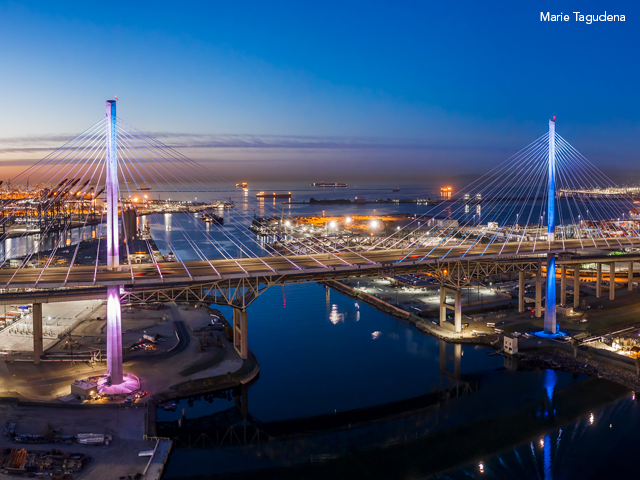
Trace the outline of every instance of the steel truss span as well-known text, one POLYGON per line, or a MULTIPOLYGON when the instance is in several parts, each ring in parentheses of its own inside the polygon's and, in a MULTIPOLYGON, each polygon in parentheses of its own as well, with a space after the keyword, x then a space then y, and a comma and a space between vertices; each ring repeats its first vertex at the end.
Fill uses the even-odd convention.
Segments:
MULTIPOLYGON (((377 265, 355 270, 331 269, 318 273, 303 273, 277 275, 257 274, 253 276, 201 282, 190 280, 182 282, 130 284, 124 285, 121 291, 121 302, 146 302, 199 301, 245 309, 271 286, 288 283, 315 282, 361 277, 385 277, 407 273, 426 273, 439 280, 441 285, 455 289, 461 289, 489 276, 519 272, 537 273, 546 254, 538 256, 501 258, 461 259, 435 259, 429 262, 424 261, 413 264, 406 262, 392 266, 377 265)), ((34 303, 52 303, 79 300, 107 298, 107 287, 79 287, 51 289, 16 289, 0 293, 0 305, 30 301, 34 303)), ((574 267, 591 263, 640 262, 640 254, 610 255, 605 253, 575 256, 565 251, 558 256, 556 267, 574 267)))

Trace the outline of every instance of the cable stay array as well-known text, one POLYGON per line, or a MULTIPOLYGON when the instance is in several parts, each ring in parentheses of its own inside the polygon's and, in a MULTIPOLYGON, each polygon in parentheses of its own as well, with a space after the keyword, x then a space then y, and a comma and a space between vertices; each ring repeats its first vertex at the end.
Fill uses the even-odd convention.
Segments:
POLYGON ((381 238, 368 249, 389 248, 410 248, 404 259, 411 257, 416 250, 421 249, 420 260, 430 256, 437 250, 439 256, 446 257, 456 248, 467 247, 460 256, 480 256, 490 251, 501 253, 507 245, 516 245, 515 255, 526 245, 526 250, 543 253, 553 246, 565 245, 567 241, 579 242, 580 248, 595 248, 599 239, 609 247, 628 246, 629 242, 638 243, 640 214, 634 200, 562 137, 555 132, 555 202, 554 214, 556 219, 553 239, 548 235, 549 155, 549 134, 547 133, 494 168, 448 199, 440 202, 391 235, 381 238))
MULTIPOLYGON (((272 241, 268 242, 247 228, 255 221, 250 198, 239 207, 220 198, 231 184, 229 180, 115 116, 118 214, 121 234, 121 268, 129 269, 132 281, 152 271, 163 277, 168 259, 190 276, 190 262, 200 262, 210 267, 211 276, 220 276, 217 266, 221 260, 247 273, 240 259, 253 259, 269 273, 279 274, 266 259, 278 257, 292 270, 298 269, 302 258, 321 268, 330 268, 327 263, 353 266, 353 262, 375 264, 370 252, 385 250, 401 250, 395 261, 419 261, 431 257, 473 257, 543 253, 571 241, 572 248, 622 247, 637 243, 639 211, 632 198, 557 133, 546 133, 454 195, 431 206, 389 235, 377 235, 364 244, 352 244, 347 237, 316 230, 292 239, 277 222, 261 224, 272 241), (554 144, 554 185, 549 186, 550 144, 554 144), (555 229, 550 236, 548 205, 554 205, 555 229), (145 268, 132 268, 144 258, 145 268), (550 190, 556 202, 548 202, 550 190)), ((74 268, 91 268, 95 276, 105 268, 107 252, 105 225, 107 214, 107 120, 101 120, 12 179, 13 186, 0 183, 2 214, 0 218, 0 267, 18 270, 29 267, 41 267, 40 277, 50 267, 67 268, 67 280, 74 268)), ((259 203, 261 214, 275 218, 282 215, 274 204, 259 203)))
MULTIPOLYGON (((325 254, 348 265, 336 252, 328 248, 314 235, 309 236, 307 249, 303 252, 285 247, 282 252, 268 247, 246 228, 254 218, 244 209, 235 209, 233 204, 217 200, 213 202, 194 202, 195 195, 216 196, 230 185, 229 181, 117 117, 116 122, 119 214, 123 243, 122 265, 130 267, 140 250, 147 253, 152 267, 162 276, 160 265, 168 253, 188 272, 188 261, 208 262, 214 275, 218 273, 210 260, 225 259, 243 269, 237 258, 254 258, 262 263, 267 271, 274 269, 260 259, 266 256, 277 256, 286 259, 292 270, 299 268, 292 258, 304 254, 320 267, 327 267, 317 256, 325 254), (224 211, 224 226, 200 221, 200 213, 210 211, 217 207, 224 211), (157 255, 161 248, 165 255, 157 255)), ((92 265, 96 274, 104 268, 106 251, 104 238, 106 217, 107 161, 107 134, 106 121, 102 120, 21 173, 13 179, 14 188, 5 188, 2 193, 3 213, 0 222, 0 242, 4 247, 0 261, 0 267, 24 268, 30 266, 43 267, 66 267, 69 275, 73 267, 92 265), (15 186, 26 181, 31 183, 26 189, 15 186)), ((275 216, 275 206, 261 204, 261 208, 275 216)), ((271 233, 274 238, 283 234, 277 227, 271 233)))

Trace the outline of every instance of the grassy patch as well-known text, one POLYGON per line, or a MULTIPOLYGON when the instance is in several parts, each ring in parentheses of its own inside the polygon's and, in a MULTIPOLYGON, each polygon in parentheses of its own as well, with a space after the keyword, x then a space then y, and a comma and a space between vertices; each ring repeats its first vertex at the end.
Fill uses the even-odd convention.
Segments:
POLYGON ((224 374, 200 379, 190 380, 171 386, 169 389, 173 391, 194 390, 208 389, 212 390, 220 387, 240 381, 255 368, 256 362, 251 358, 243 361, 241 368, 235 372, 228 372, 224 374))

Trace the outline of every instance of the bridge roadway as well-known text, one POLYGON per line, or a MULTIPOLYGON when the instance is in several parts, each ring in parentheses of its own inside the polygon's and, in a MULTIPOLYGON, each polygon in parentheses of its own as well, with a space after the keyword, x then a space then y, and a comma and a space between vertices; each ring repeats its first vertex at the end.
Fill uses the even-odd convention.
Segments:
MULTIPOLYGON (((0 288, 11 290, 18 289, 58 289, 64 287, 88 287, 112 285, 128 285, 142 287, 146 285, 167 286, 188 283, 202 283, 265 277, 277 277, 279 281, 309 280, 311 276, 319 280, 344 275, 371 275, 372 270, 391 267, 398 271, 435 263, 465 261, 482 261, 526 257, 554 252, 591 252, 599 250, 614 250, 626 247, 640 246, 640 238, 622 238, 568 240, 550 245, 546 242, 519 242, 453 246, 428 247, 413 249, 379 250, 333 254, 328 253, 291 256, 274 256, 180 262, 166 262, 155 265, 124 265, 113 271, 109 271, 104 267, 97 268, 80 266, 71 268, 60 267, 44 268, 0 269, 0 288)), ((556 265, 576 263, 576 260, 559 260, 556 265)), ((618 261, 636 260, 626 255, 618 261)), ((609 257, 607 262, 615 261, 615 257, 609 257)), ((10 292, 5 291, 0 297, 10 292)))

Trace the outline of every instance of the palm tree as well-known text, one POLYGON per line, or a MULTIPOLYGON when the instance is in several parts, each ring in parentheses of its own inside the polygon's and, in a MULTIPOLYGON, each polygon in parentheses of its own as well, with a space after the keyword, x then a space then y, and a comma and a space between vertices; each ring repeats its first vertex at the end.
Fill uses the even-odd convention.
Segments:
POLYGON ((576 339, 575 338, 572 342, 572 346, 574 350, 574 358, 577 358, 577 352, 580 345, 580 342, 576 339))

